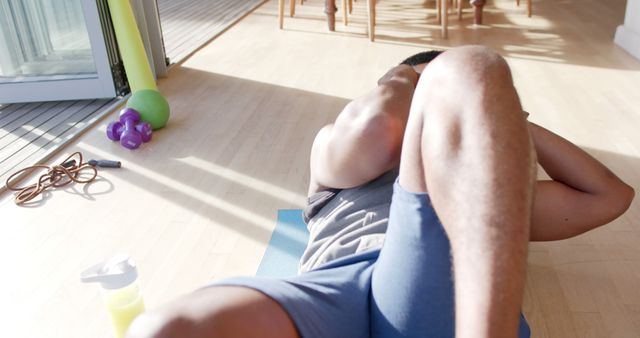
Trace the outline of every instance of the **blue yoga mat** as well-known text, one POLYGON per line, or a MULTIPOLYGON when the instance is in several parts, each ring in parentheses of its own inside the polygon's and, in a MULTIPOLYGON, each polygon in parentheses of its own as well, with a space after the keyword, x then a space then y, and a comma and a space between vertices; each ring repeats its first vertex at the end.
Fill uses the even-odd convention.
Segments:
POLYGON ((296 209, 282 209, 278 210, 277 223, 269 243, 256 274, 257 276, 276 277, 289 277, 297 274, 298 263, 303 253, 308 241, 309 233, 302 217, 302 210, 296 209))

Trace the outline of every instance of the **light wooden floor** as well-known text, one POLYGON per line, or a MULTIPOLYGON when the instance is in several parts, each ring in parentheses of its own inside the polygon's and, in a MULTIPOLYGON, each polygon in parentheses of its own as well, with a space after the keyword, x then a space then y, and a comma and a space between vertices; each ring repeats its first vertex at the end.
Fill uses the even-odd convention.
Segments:
MULTIPOLYGON (((532 113, 531 119, 581 145, 639 190, 640 186, 640 95, 640 63, 611 43, 615 27, 623 22, 624 0, 534 1, 534 17, 530 19, 511 1, 498 1, 486 10, 486 26, 471 28, 471 13, 466 13, 462 30, 453 18, 449 41, 440 40, 432 3, 415 0, 380 0, 378 42, 372 44, 366 39, 364 1, 357 1, 351 25, 346 29, 339 23, 337 33, 327 34, 320 0, 310 0, 298 8, 297 18, 286 18, 284 31, 277 30, 276 2, 268 2, 174 70, 159 85, 169 99, 173 114, 167 128, 154 134, 154 141, 131 153, 104 137, 106 121, 67 148, 66 153, 81 149, 88 157, 122 160, 124 167, 118 170, 102 170, 98 181, 88 186, 78 185, 49 193, 39 203, 28 208, 16 207, 5 193, 0 203, 0 267, 0 307, 4 337, 109 337, 109 325, 95 285, 82 285, 78 277, 82 269, 116 252, 127 251, 138 261, 145 300, 153 308, 210 280, 233 275, 253 275, 273 229, 277 208, 298 208, 303 205, 307 178, 307 159, 314 132, 333 118, 347 101, 373 87, 378 77, 406 56, 427 48, 445 48, 467 43, 483 43, 503 52, 511 66, 525 109, 532 113)), ((536 337, 640 337, 640 203, 638 198, 624 216, 607 226, 569 241, 531 245, 524 310, 536 337)))

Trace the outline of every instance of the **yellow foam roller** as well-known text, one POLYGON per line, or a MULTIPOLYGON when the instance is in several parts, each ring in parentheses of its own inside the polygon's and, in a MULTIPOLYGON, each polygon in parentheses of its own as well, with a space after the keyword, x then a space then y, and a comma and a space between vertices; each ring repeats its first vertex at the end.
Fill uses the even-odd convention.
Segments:
POLYGON ((144 47, 134 16, 129 0, 108 0, 109 8, 120 52, 123 60, 126 73, 132 92, 145 89, 157 90, 157 88, 147 57, 144 47))

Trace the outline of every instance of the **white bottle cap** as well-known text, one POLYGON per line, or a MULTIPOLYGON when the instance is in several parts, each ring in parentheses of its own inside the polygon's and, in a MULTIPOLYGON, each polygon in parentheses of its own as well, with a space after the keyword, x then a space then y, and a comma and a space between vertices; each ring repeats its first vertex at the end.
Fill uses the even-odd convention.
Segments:
POLYGON ((93 266, 85 270, 81 274, 81 281, 85 283, 99 282, 104 289, 118 289, 129 285, 137 279, 138 275, 136 265, 132 258, 126 254, 118 254, 107 260, 93 266))

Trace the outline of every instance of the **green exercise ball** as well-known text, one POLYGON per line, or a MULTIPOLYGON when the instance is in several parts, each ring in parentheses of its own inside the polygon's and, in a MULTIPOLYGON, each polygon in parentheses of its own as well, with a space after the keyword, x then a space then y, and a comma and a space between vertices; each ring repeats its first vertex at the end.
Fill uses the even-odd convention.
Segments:
POLYGON ((164 127, 169 119, 170 109, 168 102, 160 92, 152 89, 146 89, 140 90, 134 92, 127 102, 127 106, 136 110, 140 113, 141 119, 143 121, 149 122, 154 130, 156 130, 164 127))

